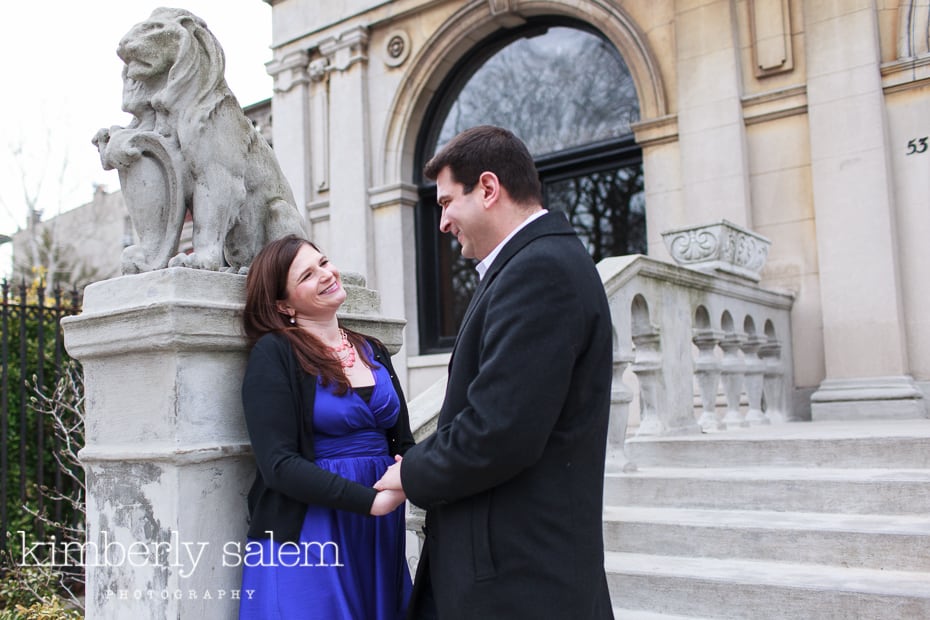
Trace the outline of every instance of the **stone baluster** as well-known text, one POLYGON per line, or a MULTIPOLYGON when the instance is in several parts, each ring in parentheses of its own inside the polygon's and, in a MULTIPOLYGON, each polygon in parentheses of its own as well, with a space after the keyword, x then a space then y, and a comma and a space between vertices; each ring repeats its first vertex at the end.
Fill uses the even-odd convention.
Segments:
POLYGON ((625 383, 623 377, 626 369, 634 359, 632 355, 614 351, 610 417, 608 433, 606 471, 615 473, 619 472, 628 473, 637 470, 636 465, 627 458, 625 451, 625 444, 628 424, 630 405, 633 399, 633 393, 625 383))
POLYGON ((699 387, 702 406, 702 411, 698 422, 705 432, 725 429, 726 425, 716 411, 716 403, 718 388, 721 372, 721 364, 715 354, 715 350, 721 339, 722 333, 711 329, 695 329, 693 340, 698 349, 698 355, 696 360, 694 373, 699 387))
POLYGON ((741 347, 744 361, 744 379, 748 402, 748 410, 745 417, 745 422, 749 424, 769 424, 770 421, 762 410, 763 382, 763 376, 765 369, 765 362, 759 357, 759 349, 766 341, 766 337, 749 332, 741 347))
POLYGON ((786 421, 784 402, 784 371, 781 358, 781 343, 776 340, 770 338, 759 348, 759 355, 764 364, 763 383, 763 390, 766 407, 766 415, 771 423, 782 423, 786 421))
POLYGON ((719 344, 724 353, 721 363, 721 379, 726 399, 727 408, 723 421, 727 427, 734 427, 747 425, 744 421, 740 409, 740 398, 742 390, 744 374, 743 362, 739 359, 739 352, 745 339, 743 335, 735 332, 727 332, 719 344))
POLYGON ((659 417, 658 406, 665 401, 664 396, 665 387, 662 371, 660 340, 659 328, 651 327, 632 337, 636 348, 635 360, 631 368, 636 375, 640 385, 640 409, 641 421, 636 436, 660 435, 664 430, 664 426, 659 417))

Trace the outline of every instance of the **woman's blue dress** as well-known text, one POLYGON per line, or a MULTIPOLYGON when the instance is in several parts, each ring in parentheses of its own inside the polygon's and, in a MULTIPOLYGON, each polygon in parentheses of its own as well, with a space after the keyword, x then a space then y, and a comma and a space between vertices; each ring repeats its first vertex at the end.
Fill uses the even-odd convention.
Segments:
MULTIPOLYGON (((299 543, 282 543, 269 539, 248 539, 243 555, 243 572, 239 620, 397 620, 404 617, 412 585, 405 557, 405 529, 403 505, 389 515, 374 517, 312 505, 307 510, 299 543)), ((313 421, 316 464, 320 467, 367 486, 373 485, 394 461, 388 452, 385 430, 393 426, 399 413, 399 400, 386 369, 374 363, 375 384, 368 402, 354 389, 341 396, 333 395, 333 386, 317 385, 313 421)))

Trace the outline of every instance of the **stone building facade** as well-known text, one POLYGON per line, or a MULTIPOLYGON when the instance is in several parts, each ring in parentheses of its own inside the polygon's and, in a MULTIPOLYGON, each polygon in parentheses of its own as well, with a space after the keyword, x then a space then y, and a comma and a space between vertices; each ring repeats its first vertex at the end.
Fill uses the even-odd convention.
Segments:
POLYGON ((436 209, 420 170, 428 156, 465 123, 508 124, 532 146, 552 208, 567 210, 594 255, 639 252, 663 260, 671 258, 662 238, 663 231, 727 220, 772 240, 760 284, 795 295, 791 318, 794 377, 800 404, 816 417, 923 416, 930 377, 930 283, 921 266, 930 263, 928 191, 930 156, 930 63, 927 4, 919 0, 851 0, 843 3, 796 0, 420 0, 370 1, 269 0, 272 7, 273 134, 276 153, 309 222, 310 234, 342 269, 361 273, 381 295, 384 313, 408 319, 403 352, 410 396, 416 396, 444 374, 462 290, 471 276, 456 267, 455 248, 433 231, 436 209), (612 240, 595 239, 605 228, 597 222, 612 222, 612 240))
POLYGON ((26 228, 12 234, 13 252, 13 280, 36 278, 33 268, 37 263, 55 271, 51 274, 46 274, 46 278, 67 288, 73 286, 81 289, 91 282, 120 276, 120 253, 123 248, 133 243, 133 229, 120 191, 107 193, 104 186, 97 186, 91 201, 43 221, 40 214, 36 214, 26 228))

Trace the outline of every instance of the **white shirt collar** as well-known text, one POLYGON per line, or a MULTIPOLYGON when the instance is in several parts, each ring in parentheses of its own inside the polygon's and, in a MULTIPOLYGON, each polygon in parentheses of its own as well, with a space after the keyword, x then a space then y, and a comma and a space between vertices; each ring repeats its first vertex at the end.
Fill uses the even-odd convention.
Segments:
POLYGON ((522 229, 535 220, 549 212, 546 208, 535 212, 530 215, 498 244, 487 256, 476 265, 476 269, 481 280, 487 272, 491 265, 506 243, 522 229))

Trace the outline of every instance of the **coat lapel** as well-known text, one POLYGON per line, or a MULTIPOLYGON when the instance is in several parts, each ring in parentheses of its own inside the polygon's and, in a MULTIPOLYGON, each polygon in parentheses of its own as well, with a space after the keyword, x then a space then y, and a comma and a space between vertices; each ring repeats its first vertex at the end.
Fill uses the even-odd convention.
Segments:
POLYGON ((497 275, 510 260, 524 247, 537 238, 548 235, 559 234, 575 234, 574 230, 568 222, 563 212, 550 212, 527 225, 506 243, 479 284, 467 308, 457 334, 449 364, 450 369, 459 340, 485 291, 490 287, 497 275))

